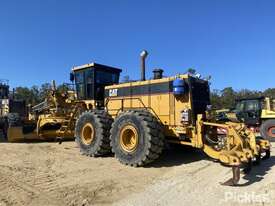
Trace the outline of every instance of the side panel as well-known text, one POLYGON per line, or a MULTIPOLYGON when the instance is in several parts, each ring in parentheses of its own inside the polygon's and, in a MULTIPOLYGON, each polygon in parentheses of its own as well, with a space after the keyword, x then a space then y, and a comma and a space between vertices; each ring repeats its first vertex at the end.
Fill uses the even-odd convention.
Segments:
POLYGON ((175 132, 178 127, 182 134, 185 129, 186 125, 181 124, 181 111, 191 109, 190 98, 189 92, 179 97, 175 97, 173 93, 173 87, 172 83, 175 78, 171 77, 173 78, 168 78, 156 80, 151 80, 140 82, 135 82, 116 85, 105 88, 105 105, 109 113, 115 118, 118 113, 122 110, 134 109, 139 108, 145 108, 151 111, 163 124, 167 126, 166 133, 172 136, 178 136, 177 132, 175 132))

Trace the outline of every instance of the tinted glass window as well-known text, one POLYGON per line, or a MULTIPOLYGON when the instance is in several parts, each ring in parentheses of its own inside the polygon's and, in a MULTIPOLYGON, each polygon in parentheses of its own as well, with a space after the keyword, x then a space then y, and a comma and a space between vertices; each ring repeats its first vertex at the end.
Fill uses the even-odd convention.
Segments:
POLYGON ((78 99, 84 99, 85 97, 84 76, 84 72, 82 71, 78 72, 76 72, 75 75, 76 88, 78 99))
POLYGON ((259 101, 257 100, 248 100, 250 101, 246 101, 246 110, 249 111, 255 111, 259 110, 259 101))
POLYGON ((97 71, 96 76, 96 83, 101 84, 109 84, 118 83, 118 76, 117 74, 101 71, 97 71))
POLYGON ((84 83, 84 72, 79 72, 75 73, 75 79, 76 83, 84 83))
POLYGON ((87 95, 87 99, 93 99, 94 97, 94 91, 93 86, 94 88, 93 79, 93 73, 91 69, 89 69, 85 71, 85 77, 86 83, 87 89, 86 87, 87 95))
POLYGON ((239 111, 243 111, 244 109, 244 102, 238 102, 236 106, 236 110, 239 111))

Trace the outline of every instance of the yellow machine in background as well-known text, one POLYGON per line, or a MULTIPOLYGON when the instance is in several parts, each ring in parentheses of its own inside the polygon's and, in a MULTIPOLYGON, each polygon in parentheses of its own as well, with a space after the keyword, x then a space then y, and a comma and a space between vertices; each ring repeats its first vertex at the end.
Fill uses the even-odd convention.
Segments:
POLYGON ((29 118, 22 121, 16 126, 12 126, 8 128, 7 136, 9 142, 14 142, 30 140, 60 140, 58 139, 67 140, 74 140, 74 129, 76 113, 81 109, 81 105, 76 102, 75 95, 74 91, 69 90, 64 92, 60 92, 56 90, 55 80, 52 83, 52 88, 44 102, 41 103, 31 108, 31 110, 29 114, 29 118))
POLYGON ((235 109, 231 110, 221 110, 215 111, 219 114, 217 118, 227 118, 231 120, 236 121, 242 122, 253 131, 256 133, 260 133, 260 135, 266 139, 273 141, 275 140, 275 100, 267 97, 258 97, 256 98, 245 98, 236 100, 236 105, 235 109))

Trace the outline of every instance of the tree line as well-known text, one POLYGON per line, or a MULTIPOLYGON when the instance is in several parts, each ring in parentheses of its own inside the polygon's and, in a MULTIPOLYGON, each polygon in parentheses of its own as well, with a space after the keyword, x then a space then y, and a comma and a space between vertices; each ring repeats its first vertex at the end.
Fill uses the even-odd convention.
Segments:
MULTIPOLYGON (((235 100, 241 98, 247 98, 264 96, 274 98, 275 100, 275 88, 270 88, 263 91, 256 91, 247 89, 243 89, 238 91, 235 90, 231 87, 226 87, 225 89, 219 90, 216 89, 212 90, 210 95, 211 103, 214 109, 220 109, 227 108, 225 109, 233 108, 235 104, 235 100)), ((51 89, 51 84, 47 83, 45 83, 40 86, 24 87, 16 87, 14 90, 14 98, 19 99, 24 99, 28 105, 29 104, 34 105, 44 101, 44 100, 51 89)), ((59 91, 68 89, 66 85, 59 85, 57 88, 59 91)))
MULTIPOLYGON (((34 105, 43 102, 51 90, 52 89, 52 85, 49 83, 45 83, 40 86, 24 87, 20 86, 15 88, 14 89, 11 95, 12 95, 14 99, 21 100, 25 100, 27 105, 29 104, 34 105)), ((68 85, 64 84, 62 84, 57 86, 57 90, 60 92, 68 90, 68 85)))
POLYGON ((246 89, 241 89, 243 90, 236 91, 231 87, 226 87, 225 89, 219 90, 214 89, 211 93, 210 97, 211 101, 211 103, 214 109, 227 109, 234 108, 236 99, 247 98, 252 98, 264 96, 265 97, 269 97, 275 99, 275 88, 269 88, 263 91, 258 91, 246 89))

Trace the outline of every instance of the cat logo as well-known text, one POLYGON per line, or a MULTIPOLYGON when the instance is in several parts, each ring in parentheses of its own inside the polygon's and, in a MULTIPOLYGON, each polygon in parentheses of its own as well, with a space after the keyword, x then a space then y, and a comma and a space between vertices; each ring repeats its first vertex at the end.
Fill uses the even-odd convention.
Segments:
POLYGON ((118 89, 110 89, 109 92, 109 96, 112 97, 113 96, 117 96, 117 93, 118 89))

